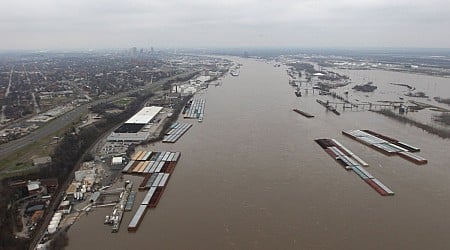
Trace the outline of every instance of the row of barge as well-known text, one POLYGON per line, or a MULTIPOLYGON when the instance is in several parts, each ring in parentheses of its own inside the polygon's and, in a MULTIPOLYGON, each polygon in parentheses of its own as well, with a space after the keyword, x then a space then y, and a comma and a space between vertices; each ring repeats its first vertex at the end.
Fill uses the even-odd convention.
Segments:
POLYGON ((366 170, 363 168, 369 166, 368 164, 336 140, 334 139, 315 139, 316 143, 320 145, 330 156, 341 164, 347 171, 352 171, 360 177, 364 181, 382 196, 388 196, 396 194, 381 182, 373 176, 366 170))
POLYGON ((295 108, 294 107, 293 111, 308 118, 312 118, 315 116, 308 113, 295 108))
POLYGON ((171 127, 171 129, 167 132, 162 141, 164 143, 174 143, 188 130, 192 127, 192 124, 174 123, 171 127))
POLYGON ((421 149, 416 147, 400 141, 391 137, 386 136, 370 130, 352 130, 350 131, 342 131, 343 134, 357 141, 374 149, 387 155, 398 155, 403 158, 416 164, 422 165, 428 163, 427 159, 413 153, 415 152, 419 152, 421 149))
POLYGON ((142 175, 144 178, 138 188, 138 190, 143 191, 148 190, 144 198, 128 226, 128 232, 136 231, 144 216, 148 208, 152 208, 156 207, 180 157, 182 153, 178 152, 168 152, 164 151, 160 152, 144 151, 137 151, 132 157, 132 159, 122 171, 124 173, 142 175))
POLYGON ((205 100, 204 99, 196 98, 192 100, 186 105, 184 113, 184 118, 197 119, 199 119, 200 123, 203 120, 205 104, 205 100))

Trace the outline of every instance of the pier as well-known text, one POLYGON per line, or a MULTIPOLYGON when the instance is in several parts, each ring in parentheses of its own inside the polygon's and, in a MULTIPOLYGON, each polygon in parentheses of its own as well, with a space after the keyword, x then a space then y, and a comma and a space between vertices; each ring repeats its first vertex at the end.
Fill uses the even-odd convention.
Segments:
POLYGON ((125 209, 126 206, 128 202, 128 198, 130 194, 133 185, 131 181, 127 181, 126 180, 125 185, 123 192, 120 193, 120 198, 119 202, 114 205, 113 211, 111 216, 106 216, 105 220, 105 224, 112 224, 112 232, 115 233, 119 231, 120 226, 125 209))

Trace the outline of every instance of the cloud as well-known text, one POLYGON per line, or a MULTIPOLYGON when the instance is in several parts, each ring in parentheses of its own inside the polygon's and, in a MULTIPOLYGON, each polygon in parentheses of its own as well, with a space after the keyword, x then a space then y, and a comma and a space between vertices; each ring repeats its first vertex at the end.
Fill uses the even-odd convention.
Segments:
POLYGON ((356 46, 360 44, 380 46, 448 47, 450 43, 450 35, 444 32, 450 25, 450 3, 445 0, 415 1, 398 0, 394 1, 382 0, 285 0, 278 1, 236 0, 221 0, 217 1, 201 0, 184 1, 180 0, 127 1, 109 0, 80 0, 76 1, 58 0, 8 1, 0 0, 0 31, 2 35, 0 42, 0 49, 120 47, 141 46, 287 46, 356 46), (417 36, 417 32, 421 32, 421 36, 417 36))

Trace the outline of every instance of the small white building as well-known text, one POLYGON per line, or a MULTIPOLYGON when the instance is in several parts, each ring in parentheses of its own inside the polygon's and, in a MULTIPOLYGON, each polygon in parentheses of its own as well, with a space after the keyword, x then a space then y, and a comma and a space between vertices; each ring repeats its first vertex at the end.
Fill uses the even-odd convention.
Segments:
POLYGON ((122 165, 123 161, 123 157, 113 157, 112 159, 112 163, 110 163, 114 166, 122 165))
POLYGON ((42 184, 38 181, 29 181, 27 185, 27 189, 30 195, 31 194, 36 193, 38 192, 40 188, 40 184, 42 184))

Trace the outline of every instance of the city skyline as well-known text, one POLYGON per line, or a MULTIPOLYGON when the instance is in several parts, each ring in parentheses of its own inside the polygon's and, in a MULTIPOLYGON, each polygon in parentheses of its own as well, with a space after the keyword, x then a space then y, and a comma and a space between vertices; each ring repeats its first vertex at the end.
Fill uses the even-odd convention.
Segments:
POLYGON ((278 1, 273 3, 269 1, 216 1, 212 3, 203 0, 191 1, 170 0, 162 2, 158 1, 97 1, 93 2, 84 0, 73 2, 48 0, 22 1, 0 2, 0 28, 2 35, 0 42, 0 50, 43 49, 85 49, 143 47, 148 48, 152 46, 161 48, 174 47, 352 47, 360 48, 377 47, 450 48, 450 34, 446 31, 450 24, 450 3, 443 0, 423 1, 363 1, 350 0, 336 1, 328 0, 278 1))

